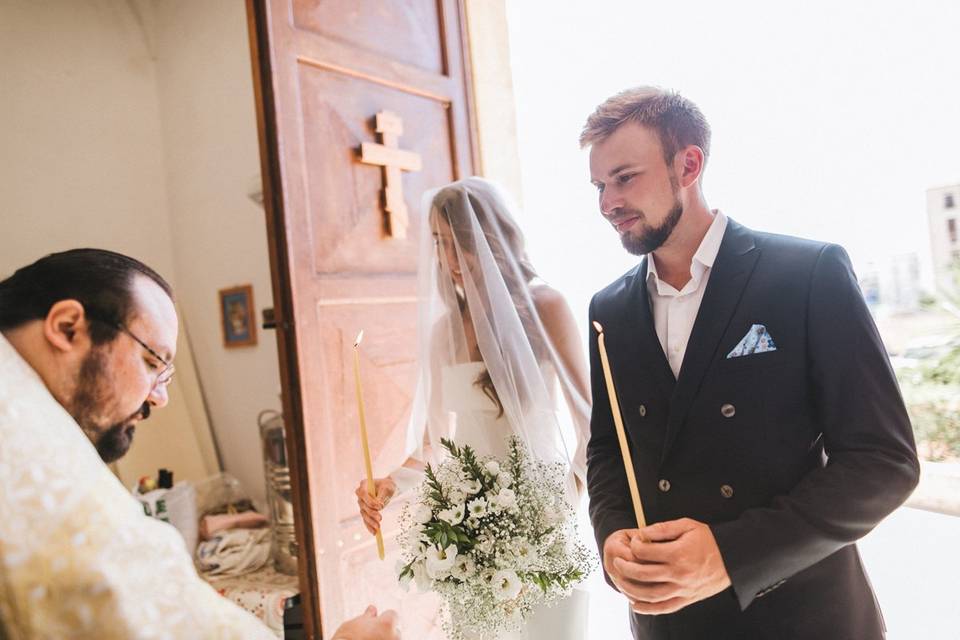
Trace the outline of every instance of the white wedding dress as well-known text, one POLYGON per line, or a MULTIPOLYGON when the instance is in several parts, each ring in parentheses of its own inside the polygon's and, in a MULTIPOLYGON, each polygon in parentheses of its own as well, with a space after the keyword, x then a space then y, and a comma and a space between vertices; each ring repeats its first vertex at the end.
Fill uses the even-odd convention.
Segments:
MULTIPOLYGON (((449 417, 453 439, 458 446, 470 446, 478 456, 490 455, 502 458, 507 455, 506 440, 514 433, 504 416, 498 416, 498 410, 489 397, 474 383, 484 369, 483 362, 469 362, 445 367, 441 376, 443 407, 449 417)), ((543 607, 535 612, 522 631, 501 636, 500 640, 584 640, 587 636, 588 593, 575 588, 570 596, 550 607, 543 607)))

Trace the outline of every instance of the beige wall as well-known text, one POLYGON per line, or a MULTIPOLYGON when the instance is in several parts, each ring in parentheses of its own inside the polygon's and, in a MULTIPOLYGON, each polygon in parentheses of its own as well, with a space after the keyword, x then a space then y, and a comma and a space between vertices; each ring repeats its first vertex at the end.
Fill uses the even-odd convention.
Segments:
POLYGON ((0 77, 4 99, 0 100, 0 168, 2 231, 0 269, 5 273, 50 251, 85 245, 130 251, 165 274, 171 273, 173 263, 170 241, 157 94, 153 63, 138 25, 122 2, 33 2, 25 0, 0 3, 0 77))
POLYGON ((248 195, 260 190, 259 151, 246 20, 245 3, 235 0, 156 0, 155 7, 157 73, 172 245, 178 280, 178 296, 188 326, 207 403, 225 468, 238 477, 249 493, 262 500, 264 493, 263 464, 256 417, 261 409, 280 409, 280 382, 275 331, 258 331, 258 346, 230 349, 223 348, 217 290, 239 284, 252 284, 257 311, 273 306, 264 211, 248 195))
POLYGON ((78 246, 96 246, 128 253, 155 267, 173 283, 189 340, 182 332, 170 407, 158 412, 139 430, 134 448, 119 468, 125 480, 168 466, 181 478, 201 477, 217 467, 207 424, 209 414, 226 469, 238 476, 256 500, 264 494, 256 414, 261 409, 279 407, 276 350, 272 332, 260 332, 259 346, 228 351, 221 344, 216 290, 239 283, 252 283, 258 308, 271 305, 263 212, 246 197, 257 186, 258 164, 244 3, 231 0, 203 2, 96 0, 5 0, 0 6, 0 74, 4 97, 0 102, 0 277, 46 253, 78 246), (195 355, 199 378, 191 369, 195 355))

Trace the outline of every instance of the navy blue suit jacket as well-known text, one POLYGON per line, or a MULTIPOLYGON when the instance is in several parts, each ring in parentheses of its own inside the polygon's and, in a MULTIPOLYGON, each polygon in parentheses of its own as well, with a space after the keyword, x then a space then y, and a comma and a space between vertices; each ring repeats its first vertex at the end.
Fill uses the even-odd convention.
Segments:
MULTIPOLYGON (((589 316, 603 325, 610 362, 648 524, 687 517, 710 524, 733 587, 671 615, 632 617, 635 639, 689 640, 735 638, 864 640, 883 637, 882 617, 854 543, 907 498, 919 479, 919 469, 912 429, 885 350, 861 294, 846 253, 840 246, 751 231, 730 219, 693 328, 678 379, 673 374, 656 335, 646 288, 646 261, 594 296, 589 316), (726 357, 755 323, 765 325, 777 350, 730 359, 726 357)), ((592 423, 587 458, 591 517, 599 548, 611 533, 636 526, 595 339, 591 339, 592 423)))

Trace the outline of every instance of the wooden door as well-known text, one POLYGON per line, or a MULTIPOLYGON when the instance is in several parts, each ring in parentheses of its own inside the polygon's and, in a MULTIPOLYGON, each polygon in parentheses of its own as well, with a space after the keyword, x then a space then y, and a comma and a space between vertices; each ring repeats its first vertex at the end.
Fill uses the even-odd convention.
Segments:
POLYGON ((416 276, 421 193, 472 173, 477 165, 462 4, 456 0, 248 0, 264 181, 285 408, 301 550, 300 569, 308 622, 316 638, 321 625, 328 638, 339 622, 361 612, 368 603, 402 609, 405 638, 443 637, 434 627, 437 605, 432 596, 405 594, 396 587, 396 507, 391 505, 386 524, 387 561, 378 561, 375 546, 358 517, 353 490, 363 474, 352 373, 352 348, 359 330, 365 330, 361 364, 373 456, 384 448, 388 434, 407 423, 414 384, 416 349, 416 276), (360 148, 368 162, 378 142, 405 150, 403 168, 388 169, 361 161, 360 148), (403 203, 410 214, 405 238, 398 218, 403 203), (385 205, 396 218, 390 223, 385 205))

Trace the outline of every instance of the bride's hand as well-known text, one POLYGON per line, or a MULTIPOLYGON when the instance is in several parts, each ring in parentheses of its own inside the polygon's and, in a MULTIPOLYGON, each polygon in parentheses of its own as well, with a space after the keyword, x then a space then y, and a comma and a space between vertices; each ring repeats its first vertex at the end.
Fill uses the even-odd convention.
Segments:
POLYGON ((357 500, 365 526, 371 534, 375 534, 380 528, 381 516, 380 512, 395 494, 397 490, 396 484, 391 477, 374 479, 375 491, 375 496, 370 496, 367 487, 367 481, 362 479, 356 490, 357 500))

